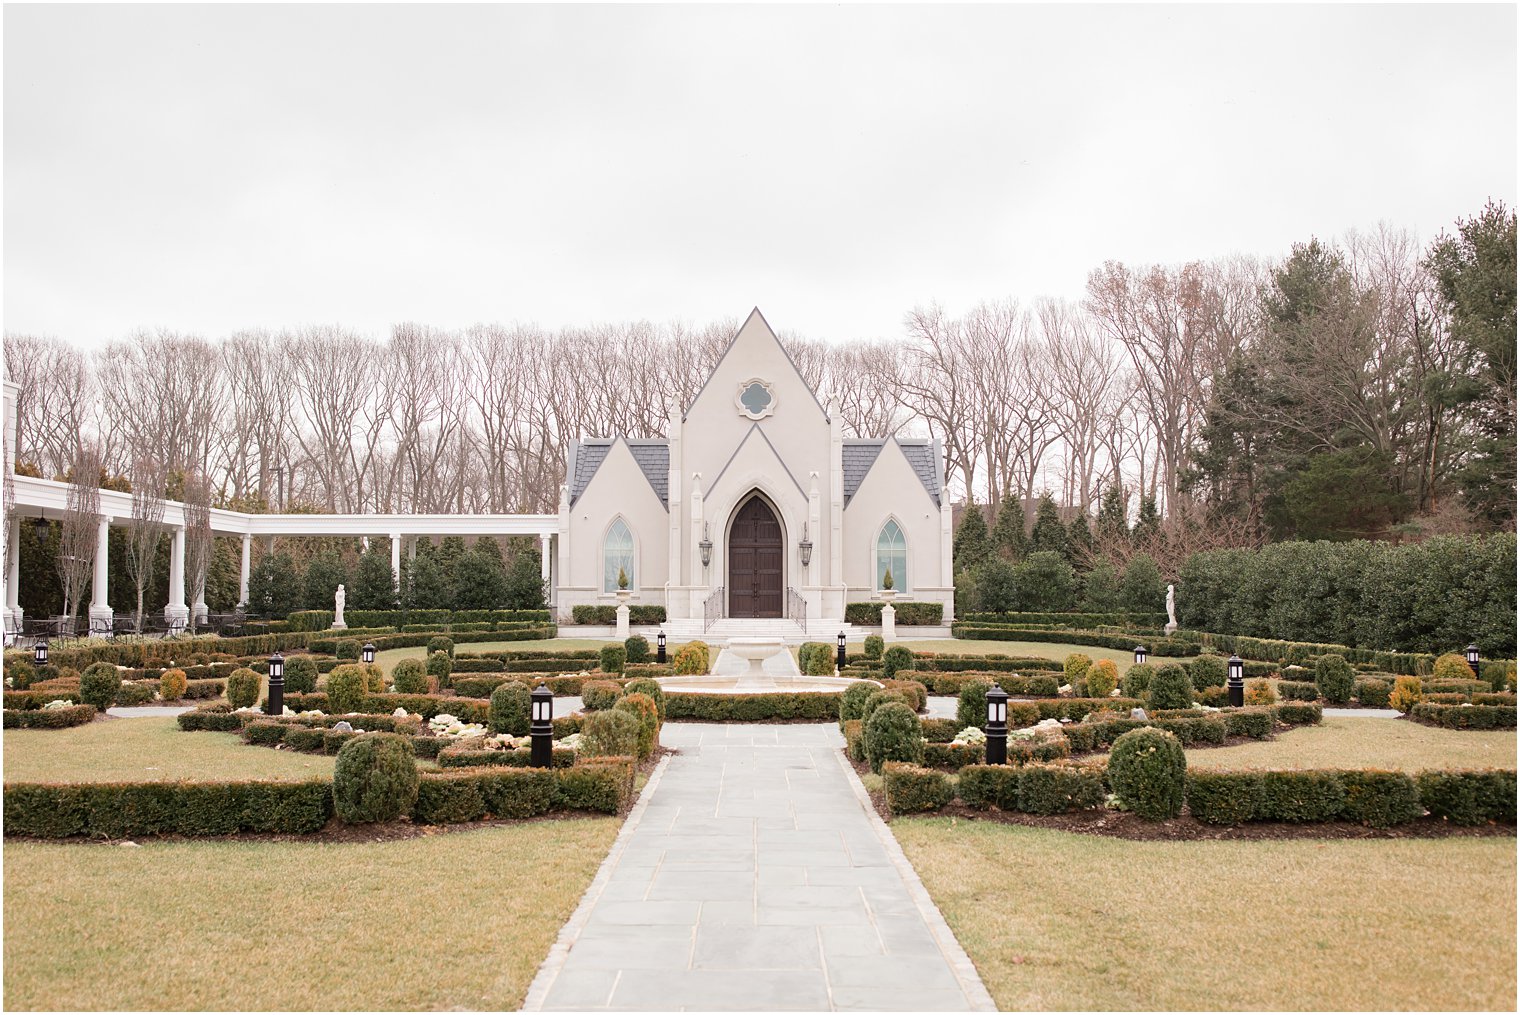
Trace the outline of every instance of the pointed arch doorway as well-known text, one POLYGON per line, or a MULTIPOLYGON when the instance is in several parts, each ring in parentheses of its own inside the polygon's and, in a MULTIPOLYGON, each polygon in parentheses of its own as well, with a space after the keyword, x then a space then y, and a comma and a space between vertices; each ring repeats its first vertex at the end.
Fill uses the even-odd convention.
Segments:
POLYGON ((757 493, 749 496, 735 514, 728 536, 728 584, 729 616, 739 618, 780 618, 783 614, 784 561, 782 528, 776 514, 768 502, 757 493))

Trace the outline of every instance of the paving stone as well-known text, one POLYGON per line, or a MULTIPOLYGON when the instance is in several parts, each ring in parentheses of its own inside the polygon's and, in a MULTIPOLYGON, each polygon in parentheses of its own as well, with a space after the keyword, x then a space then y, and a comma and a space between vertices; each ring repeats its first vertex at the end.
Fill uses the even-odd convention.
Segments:
POLYGON ((701 902, 684 901, 599 901, 590 914, 589 922, 593 923, 635 925, 695 925, 701 902))
POLYGON ((956 978, 942 956, 935 952, 923 955, 843 956, 829 958, 828 974, 831 985, 838 987, 872 987, 896 989, 958 989, 956 978))
POLYGON ((834 1010, 843 1011, 963 1011, 972 1010, 960 988, 935 990, 832 985, 831 999, 834 1010))
POLYGON ((692 958, 692 967, 698 969, 755 970, 822 969, 821 950, 816 934, 787 927, 749 927, 701 924, 698 928, 692 958))
POLYGON ((629 970, 623 972, 612 995, 610 1006, 615 1009, 654 1010, 741 1010, 760 1011, 783 1010, 827 1010, 829 1006, 828 987, 820 971, 766 971, 692 970, 674 974, 664 971, 629 970))
POLYGON ((618 978, 617 971, 584 969, 573 973, 561 972, 550 989, 544 1003, 544 1010, 582 1010, 604 1007, 609 1001, 618 978))

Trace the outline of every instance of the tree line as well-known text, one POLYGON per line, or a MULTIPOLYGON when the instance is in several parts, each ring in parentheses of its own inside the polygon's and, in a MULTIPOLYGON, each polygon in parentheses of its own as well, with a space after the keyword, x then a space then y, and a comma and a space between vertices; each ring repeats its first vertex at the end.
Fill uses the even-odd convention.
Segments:
MULTIPOLYGON (((957 315, 934 303, 910 309, 901 335, 835 344, 786 332, 780 336, 809 385, 838 399, 847 436, 926 434, 942 440, 950 489, 998 517, 1011 504, 1031 528, 1045 492, 1067 524, 1077 513, 1093 524, 1112 501, 1130 522, 1148 510, 1177 547, 1188 550, 1289 538, 1383 537, 1514 528, 1515 469, 1515 214, 1492 203, 1427 244, 1389 226, 1331 241, 1309 238, 1276 261, 1236 257, 1174 265, 1105 264, 1089 273, 1084 300, 988 301, 957 315)), ((688 404, 739 326, 726 319, 703 326, 641 322, 560 328, 487 324, 452 332, 407 322, 379 340, 337 326, 243 332, 217 339, 172 332, 142 332, 92 352, 38 335, 5 335, 6 370, 20 385, 18 470, 62 479, 74 474, 82 442, 110 476, 143 476, 169 490, 142 462, 207 485, 206 501, 239 509, 341 512, 547 512, 555 509, 569 441, 585 436, 661 437, 669 407, 688 404)))

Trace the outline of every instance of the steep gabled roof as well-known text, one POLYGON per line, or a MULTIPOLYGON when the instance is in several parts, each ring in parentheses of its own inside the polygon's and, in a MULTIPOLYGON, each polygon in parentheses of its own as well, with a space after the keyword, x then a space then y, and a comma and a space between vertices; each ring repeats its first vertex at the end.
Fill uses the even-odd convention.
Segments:
POLYGON ((845 503, 849 503, 889 440, 895 441, 936 505, 940 504, 941 488, 937 458, 937 442, 924 439, 881 438, 877 439, 845 439, 842 446, 843 492, 845 503))
POLYGON ((589 438, 583 441, 571 441, 568 474, 570 478, 569 503, 573 506, 585 490, 616 442, 621 440, 625 443, 662 504, 668 508, 668 485, 669 451, 668 442, 663 439, 645 439, 633 440, 620 438, 589 438))
POLYGON ((791 355, 757 307, 754 307, 744 323, 739 328, 722 354, 716 362, 696 394, 684 409, 682 415, 684 421, 709 384, 723 362, 731 352, 751 320, 758 318, 761 325, 780 350, 788 363, 823 415, 827 420, 827 413, 816 394, 801 373, 791 355))

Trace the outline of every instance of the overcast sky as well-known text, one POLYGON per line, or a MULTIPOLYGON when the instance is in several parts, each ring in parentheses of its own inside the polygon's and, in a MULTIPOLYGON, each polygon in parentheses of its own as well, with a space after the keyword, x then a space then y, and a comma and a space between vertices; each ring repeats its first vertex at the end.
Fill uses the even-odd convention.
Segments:
POLYGON ((479 321, 534 321, 549 326, 632 319, 705 321, 762 308, 775 327, 827 339, 900 336, 904 311, 935 298, 956 311, 985 298, 1081 295, 1088 271, 1107 259, 1169 263, 1241 252, 1279 257, 1295 242, 1388 221, 1428 239, 1492 197, 1516 204, 1516 17, 1515 6, 1345 7, 151 7, 7 6, 4 10, 4 328, 96 345, 149 326, 220 336, 237 329, 338 322, 378 335, 402 319, 455 328, 479 321))

